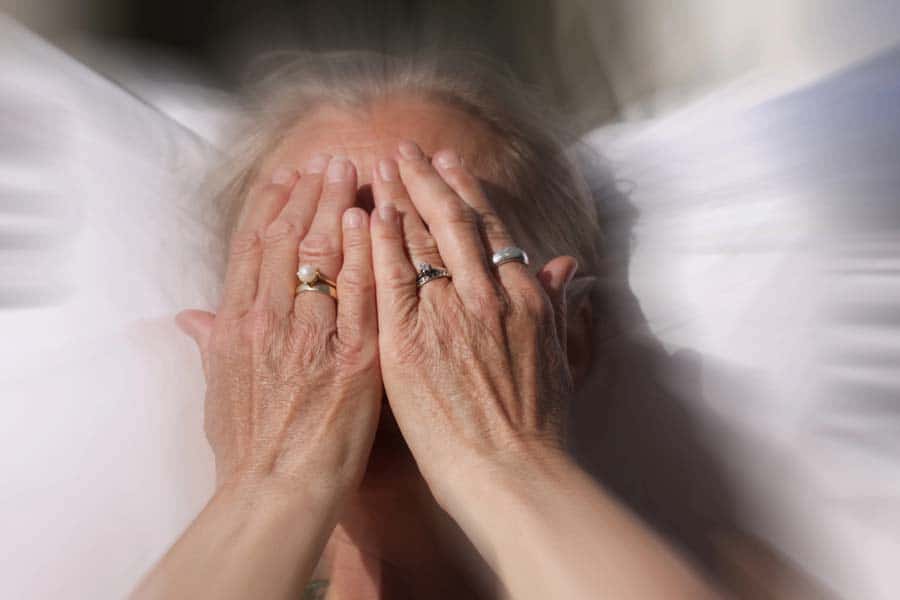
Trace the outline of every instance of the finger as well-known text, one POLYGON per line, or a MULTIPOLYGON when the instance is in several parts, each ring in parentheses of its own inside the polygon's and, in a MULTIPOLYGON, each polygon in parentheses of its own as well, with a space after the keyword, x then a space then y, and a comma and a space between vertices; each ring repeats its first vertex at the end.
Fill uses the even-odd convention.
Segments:
MULTIPOLYGON (((491 254, 515 245, 506 226, 497 214, 476 177, 465 168, 456 152, 448 149, 436 152, 432 162, 445 181, 457 194, 460 198, 478 214, 482 235, 491 254)), ((533 279, 526 265, 517 261, 511 261, 495 268, 502 283, 508 288, 534 285, 533 279)))
POLYGON ((441 256, 454 278, 453 285, 464 301, 477 301, 486 295, 496 293, 496 287, 492 275, 488 269, 484 246, 481 240, 478 226, 477 215, 446 183, 413 142, 402 142, 398 147, 402 158, 399 162, 401 177, 407 188, 412 202, 429 229, 437 244, 441 256))
POLYGON ((222 302, 218 313, 226 317, 243 315, 252 305, 258 291, 258 282, 266 227, 277 217, 287 200, 291 189, 299 177, 294 170, 277 170, 270 183, 256 187, 248 196, 238 221, 238 228, 232 233, 222 302))
POLYGON ((368 216, 363 209, 354 207, 346 210, 342 217, 343 235, 343 263, 337 282, 338 297, 337 312, 337 331, 338 339, 352 347, 363 348, 367 343, 376 341, 377 331, 377 317, 374 287, 375 283, 372 265, 372 256, 368 216))
POLYGON ((436 267, 443 268, 444 264, 438 250, 437 244, 424 223, 410 198, 408 190, 400 178, 399 169, 396 160, 389 158, 380 159, 377 167, 373 173, 373 190, 376 204, 390 202, 394 204, 400 216, 404 237, 405 246, 414 265, 424 261, 436 267))
POLYGON ((398 212, 393 204, 385 203, 374 212, 371 221, 372 257, 375 280, 378 326, 380 332, 394 332, 405 323, 412 322, 416 315, 418 300, 415 280, 416 274, 405 252, 402 230, 398 212))
MULTIPOLYGON (((353 206, 356 200, 356 171, 354 166, 347 158, 337 157, 331 160, 327 169, 321 195, 315 215, 309 228, 299 245, 299 265, 310 265, 319 270, 323 277, 334 281, 342 266, 342 232, 341 221, 344 211, 353 206)), ((321 293, 306 292, 296 294, 294 302, 295 316, 305 315, 311 312, 321 319, 329 319, 327 323, 334 323, 336 311, 334 300, 321 293)))
POLYGON ((196 310, 185 310, 176 315, 175 319, 178 326, 184 333, 193 339, 200 353, 204 369, 204 373, 207 372, 207 351, 210 337, 215 319, 215 315, 206 311, 196 310))
POLYGON ((297 282, 296 273, 298 267, 297 247, 309 228, 321 193, 323 173, 330 159, 328 154, 317 154, 307 163, 302 176, 295 185, 289 199, 277 217, 266 229, 264 238, 262 264, 260 269, 259 286, 256 302, 260 306, 265 306, 280 315, 287 315, 294 304, 294 294, 297 282))
MULTIPOLYGON (((405 246, 409 259, 416 268, 421 264, 427 264, 439 269, 444 269, 444 264, 435 241, 422 220, 410 198, 407 190, 400 178, 398 166, 395 160, 390 158, 380 159, 378 164, 373 170, 373 194, 376 208, 388 203, 394 204, 400 216, 405 246)), ((420 293, 428 295, 450 284, 450 279, 442 278, 430 282, 429 289, 421 289, 420 293)))

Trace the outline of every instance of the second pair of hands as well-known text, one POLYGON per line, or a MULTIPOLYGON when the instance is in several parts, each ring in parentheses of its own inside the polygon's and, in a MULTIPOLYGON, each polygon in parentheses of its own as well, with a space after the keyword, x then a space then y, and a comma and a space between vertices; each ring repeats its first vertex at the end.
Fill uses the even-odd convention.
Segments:
POLYGON ((395 156, 380 160, 373 170, 374 210, 371 217, 356 203, 357 177, 352 162, 317 154, 301 172, 278 171, 271 182, 253 189, 232 240, 222 306, 217 314, 189 310, 179 316, 179 325, 198 342, 207 381, 206 431, 216 459, 218 498, 237 498, 240 505, 290 513, 294 507, 306 516, 304 533, 294 537, 299 569, 290 576, 297 583, 306 580, 345 502, 361 483, 375 436, 384 391, 399 428, 435 500, 466 530, 475 496, 495 478, 528 478, 528 464, 561 454, 562 401, 571 382, 564 354, 563 290, 575 269, 575 259, 562 256, 545 265, 536 278, 522 263, 491 267, 490 254, 513 243, 505 226, 492 209, 479 183, 452 151, 441 151, 430 162, 416 145, 404 141, 395 156), (313 264, 324 276, 336 277, 337 301, 318 293, 295 293, 297 264, 313 264), (434 280, 417 290, 415 265, 421 261, 449 269, 454 278, 434 280))

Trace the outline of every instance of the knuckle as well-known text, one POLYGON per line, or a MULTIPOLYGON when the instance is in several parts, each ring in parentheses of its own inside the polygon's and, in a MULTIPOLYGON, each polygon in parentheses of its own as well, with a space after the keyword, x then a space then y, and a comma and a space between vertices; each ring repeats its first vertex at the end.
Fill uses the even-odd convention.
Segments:
POLYGON ((506 233, 506 226, 496 213, 489 211, 485 211, 480 216, 481 225, 487 235, 493 239, 504 239, 505 243, 506 233))
POLYGON ((260 307, 254 307, 243 317, 239 329, 239 337, 242 342, 246 343, 255 342, 268 338, 276 327, 277 317, 274 312, 266 308, 260 307))
POLYGON ((318 339, 319 327, 313 320, 302 317, 295 318, 292 328, 292 337, 299 347, 306 344, 311 340, 318 339))
POLYGON ((257 190, 257 194, 260 196, 272 197, 284 195, 287 191, 287 186, 269 182, 261 185, 257 190))
POLYGON ((418 338, 411 336, 405 336, 392 342, 391 347, 391 357, 395 363, 415 367, 422 366, 427 360, 428 352, 424 352, 422 344, 418 338))
POLYGON ((356 294, 365 293, 373 291, 374 287, 373 278, 370 270, 360 265, 347 265, 345 264, 339 275, 339 281, 342 286, 346 286, 352 288, 356 294))
POLYGON ((438 253, 438 247, 433 237, 426 230, 417 230, 407 234, 407 246, 411 254, 415 256, 430 256, 438 253))
POLYGON ((452 198, 440 203, 440 216, 443 221, 449 224, 455 224, 469 226, 477 224, 477 216, 475 212, 464 203, 456 198, 452 198))
POLYGON ((395 264, 391 264, 384 267, 380 272, 381 277, 377 283, 393 289, 402 288, 408 286, 415 276, 411 269, 403 265, 395 264))
POLYGON ((478 296, 474 299, 473 312, 477 315, 483 318, 487 318, 497 316, 502 316, 508 312, 509 304, 507 300, 496 293, 486 293, 478 296))
POLYGON ((230 241, 229 254, 231 258, 239 260, 256 254, 260 250, 261 244, 260 236, 257 231, 237 231, 232 234, 230 241))
POLYGON ((358 335, 345 338, 336 346, 335 352, 342 371, 346 374, 351 375, 358 374, 369 371, 376 362, 377 350, 376 346, 370 340, 358 335))
POLYGON ((352 260, 367 260, 370 247, 370 242, 367 236, 358 232, 351 232, 343 236, 343 252, 345 256, 352 260))
POLYGON ((299 317, 294 320, 289 338, 292 349, 291 352, 297 354, 300 358, 300 362, 307 365, 323 365, 327 363, 332 355, 329 346, 332 331, 319 320, 306 317, 299 317))
POLYGON ((252 190, 250 196, 253 202, 271 203, 280 199, 286 195, 288 187, 268 182, 259 185, 252 190))
POLYGON ((412 161, 405 161, 404 167, 409 168, 409 172, 417 176, 422 177, 432 176, 436 175, 436 171, 430 162, 426 160, 416 160, 412 161))
POLYGON ((392 242, 403 241, 403 234, 400 228, 386 227, 379 227, 373 231, 373 237, 378 240, 392 242))
POLYGON ((300 244, 299 249, 301 255, 308 259, 325 258, 331 258, 339 254, 339 249, 336 241, 333 236, 322 233, 313 232, 307 235, 300 244))
POLYGON ((340 205, 345 206, 355 190, 348 180, 337 182, 330 182, 326 181, 319 201, 319 206, 329 206, 340 205))
POLYGON ((475 179, 471 177, 467 170, 462 168, 455 168, 444 171, 443 176, 448 183, 456 189, 467 192, 471 191, 480 193, 480 190, 475 179))
POLYGON ((277 219, 266 227, 263 236, 265 245, 278 244, 296 237, 297 233, 297 229, 295 225, 289 221, 284 219, 277 219))

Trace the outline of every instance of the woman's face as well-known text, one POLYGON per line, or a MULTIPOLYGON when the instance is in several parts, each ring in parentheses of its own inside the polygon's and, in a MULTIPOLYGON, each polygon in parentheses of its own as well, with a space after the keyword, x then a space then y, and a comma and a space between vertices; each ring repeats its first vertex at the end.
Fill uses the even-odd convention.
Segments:
POLYGON ((395 155, 398 142, 405 139, 414 141, 429 155, 443 148, 455 149, 478 177, 487 182, 499 185, 488 172, 479 172, 477 158, 493 151, 491 134, 481 122, 459 110, 417 98, 396 98, 383 101, 364 111, 351 111, 323 106, 314 111, 297 124, 265 162, 260 172, 263 181, 269 181, 273 172, 281 167, 291 167, 301 170, 309 157, 320 152, 348 158, 357 168, 360 191, 357 204, 367 209, 371 208, 370 186, 373 168, 381 158, 395 155))

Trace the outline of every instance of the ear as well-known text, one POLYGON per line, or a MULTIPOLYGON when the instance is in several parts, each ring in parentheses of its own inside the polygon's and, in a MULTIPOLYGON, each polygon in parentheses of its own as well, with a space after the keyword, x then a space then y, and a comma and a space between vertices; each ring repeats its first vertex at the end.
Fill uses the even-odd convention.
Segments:
POLYGON ((566 350, 570 369, 576 386, 582 381, 590 369, 592 356, 592 330, 593 312, 589 294, 594 278, 581 278, 572 282, 578 266, 576 260, 570 256, 562 256, 551 259, 538 273, 538 278, 553 304, 556 317, 556 324, 561 343, 566 350))
POLYGON ((577 270, 577 262, 572 256, 560 256, 551 260, 543 266, 537 274, 537 277, 552 303, 556 317, 557 332, 560 336, 565 347, 565 311, 566 305, 565 298, 567 285, 577 270))
POLYGON ((593 358, 594 309, 591 299, 591 290, 595 281, 593 277, 577 278, 567 288, 566 321, 566 348, 569 365, 575 386, 580 386, 591 370, 593 358))

